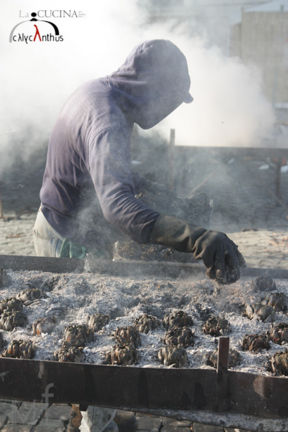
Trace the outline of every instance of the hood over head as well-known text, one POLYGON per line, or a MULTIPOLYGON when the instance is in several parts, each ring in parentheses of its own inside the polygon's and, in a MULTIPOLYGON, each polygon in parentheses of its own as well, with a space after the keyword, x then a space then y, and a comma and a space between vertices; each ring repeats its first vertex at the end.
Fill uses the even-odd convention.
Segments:
POLYGON ((151 128, 173 111, 183 102, 190 103, 193 99, 189 93, 190 80, 186 58, 180 50, 169 40, 150 40, 143 43, 136 47, 128 57, 123 65, 109 77, 110 85, 121 95, 121 100, 125 102, 125 109, 130 119, 144 129, 151 128))

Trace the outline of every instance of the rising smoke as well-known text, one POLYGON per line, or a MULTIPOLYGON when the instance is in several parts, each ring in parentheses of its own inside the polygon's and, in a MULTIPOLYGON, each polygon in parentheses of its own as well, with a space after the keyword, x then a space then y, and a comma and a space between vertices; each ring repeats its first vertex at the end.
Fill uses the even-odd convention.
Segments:
POLYGON ((1 104, 0 109, 0 170, 13 160, 15 154, 21 152, 22 157, 27 159, 35 149, 46 143, 53 124, 65 100, 75 87, 88 80, 108 74, 117 69, 134 46, 146 39, 161 38, 170 39, 180 47, 188 59, 191 76, 191 92, 195 100, 191 105, 183 105, 159 125, 158 129, 168 135, 168 129, 176 128, 177 144, 188 145, 235 145, 240 146, 259 145, 263 137, 267 135, 273 124, 274 118, 272 109, 262 94, 260 73, 252 67, 246 67, 237 59, 229 58, 209 40, 193 36, 188 36, 187 29, 169 22, 152 24, 148 24, 145 9, 140 7, 136 0, 103 1, 55 0, 14 0, 13 4, 8 0, 2 0, 0 8, 2 20, 0 31, 0 47, 2 58, 0 73, 1 104), (9 43, 9 34, 13 26, 24 18, 19 18, 19 13, 30 13, 41 9, 52 10, 59 9, 83 11, 86 15, 81 18, 69 18, 53 19, 64 36, 64 42, 29 44, 9 43))

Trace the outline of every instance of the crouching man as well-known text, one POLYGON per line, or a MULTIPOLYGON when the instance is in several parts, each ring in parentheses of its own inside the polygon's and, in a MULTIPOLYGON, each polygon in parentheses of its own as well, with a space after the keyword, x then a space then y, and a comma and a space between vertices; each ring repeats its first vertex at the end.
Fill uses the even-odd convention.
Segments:
POLYGON ((92 237, 91 233, 96 232, 95 241, 100 249, 106 249, 105 233, 97 228, 97 217, 104 217, 108 225, 127 234, 137 242, 166 245, 179 251, 192 253, 195 258, 203 260, 209 277, 223 283, 233 283, 240 277, 240 268, 244 261, 236 246, 224 233, 209 230, 177 218, 172 215, 161 214, 155 209, 150 208, 137 198, 130 167, 130 138, 134 122, 145 130, 153 127, 184 102, 189 103, 193 100, 189 92, 190 82, 186 58, 180 50, 169 40, 150 40, 136 47, 117 71, 108 76, 88 82, 75 91, 65 105, 56 123, 49 142, 47 160, 42 187, 40 192, 41 204, 34 228, 34 242, 37 255, 48 256, 84 257, 92 237), (91 192, 96 197, 100 210, 97 214, 95 205, 87 205, 87 196, 91 196, 91 192))

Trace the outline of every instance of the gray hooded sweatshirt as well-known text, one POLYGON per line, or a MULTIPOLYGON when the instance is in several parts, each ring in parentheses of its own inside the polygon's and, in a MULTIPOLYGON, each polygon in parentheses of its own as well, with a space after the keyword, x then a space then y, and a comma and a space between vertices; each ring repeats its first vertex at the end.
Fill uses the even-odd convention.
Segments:
POLYGON ((135 189, 130 167, 130 139, 134 122, 144 129, 153 127, 183 102, 189 102, 193 99, 189 94, 190 81, 186 60, 183 54, 172 42, 165 40, 150 40, 136 47, 120 68, 110 76, 94 80, 85 84, 75 91, 66 103, 56 123, 49 142, 46 166, 40 195, 43 213, 50 224, 60 235, 72 240, 78 231, 77 220, 83 206, 83 197, 91 190, 95 191, 102 213, 106 220, 139 242, 148 242, 155 222, 160 215, 157 211, 149 208, 139 199, 135 198, 135 189))

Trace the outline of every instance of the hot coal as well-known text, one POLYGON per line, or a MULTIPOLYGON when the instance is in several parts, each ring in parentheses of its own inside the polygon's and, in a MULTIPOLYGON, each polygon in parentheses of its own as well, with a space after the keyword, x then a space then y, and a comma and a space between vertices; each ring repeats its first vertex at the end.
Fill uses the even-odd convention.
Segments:
POLYGON ((87 342, 88 343, 94 340, 94 332, 85 324, 72 324, 68 326, 67 326, 64 331, 64 341, 73 346, 78 347, 85 346, 87 342))
POLYGON ((217 337, 222 335, 226 335, 230 333, 231 329, 229 322, 224 318, 217 316, 211 316, 205 323, 202 328, 205 334, 209 334, 209 335, 217 337))
POLYGON ((61 362, 81 362, 84 360, 85 356, 83 351, 83 347, 81 347, 73 346, 66 342, 64 342, 59 349, 54 352, 54 360, 61 362))
POLYGON ((270 347, 269 339, 267 335, 259 335, 255 334, 253 335, 245 335, 242 341, 242 349, 245 351, 249 350, 250 351, 258 353, 260 351, 264 349, 268 350, 270 347))
POLYGON ((41 318, 32 324, 32 329, 33 335, 41 336, 44 333, 50 333, 54 330, 56 323, 57 325, 57 320, 55 316, 46 316, 48 317, 41 318))
POLYGON ((288 376, 288 352, 287 350, 284 352, 279 352, 274 354, 269 360, 267 364, 267 370, 271 372, 275 375, 284 375, 288 376))
POLYGON ((275 311, 273 307, 259 303, 260 304, 248 304, 245 309, 244 316, 246 316, 250 319, 256 318, 264 322, 273 322, 275 319, 275 311))
POLYGON ((166 346, 168 347, 161 348, 158 353, 158 360, 166 366, 174 365, 173 366, 178 368, 180 367, 184 367, 188 365, 188 358, 186 350, 183 348, 178 348, 171 346, 166 346))
POLYGON ((172 312, 169 314, 165 315, 163 319, 163 324, 166 329, 177 326, 178 327, 192 326, 193 322, 192 317, 185 312, 181 310, 180 311, 172 312))
POLYGON ((162 326, 162 324, 160 320, 156 317, 151 315, 145 314, 144 314, 140 316, 135 320, 135 326, 138 330, 138 331, 142 333, 146 333, 146 334, 153 330, 162 326))
MULTIPOLYGON (((239 352, 236 350, 232 349, 230 350, 229 351, 229 355, 228 366, 229 368, 234 367, 235 367, 241 364, 241 356, 239 352)), ((215 351, 208 353, 206 359, 206 364, 215 368, 216 369, 217 368, 217 364, 218 352, 216 349, 215 351)))
POLYGON ((170 328, 166 333, 164 338, 164 342, 165 344, 170 346, 170 345, 174 346, 178 348, 183 347, 185 348, 194 345, 194 334, 189 327, 175 327, 177 326, 170 328))
POLYGON ((279 323, 279 324, 273 327, 269 332, 269 337, 271 341, 277 344, 281 345, 288 342, 288 323, 279 323))
POLYGON ((108 315, 101 313, 97 313, 88 317, 88 327, 92 329, 94 333, 100 330, 108 324, 110 319, 108 315))
POLYGON ((276 285, 274 281, 271 277, 267 276, 260 276, 251 282, 251 288, 256 291, 267 291, 272 292, 270 291, 276 290, 276 285))
POLYGON ((130 346, 135 347, 135 348, 141 345, 141 340, 139 331, 134 327, 133 326, 130 326, 126 327, 118 327, 115 332, 114 335, 117 345, 121 347, 130 346))
POLYGON ((105 362, 106 364, 119 365, 129 365, 136 364, 138 361, 138 354, 136 349, 134 345, 122 345, 124 346, 115 345, 111 351, 106 354, 105 358, 105 362))
POLYGON ((27 340, 23 340, 19 339, 21 340, 12 340, 8 346, 7 349, 2 352, 2 357, 22 358, 23 359, 31 359, 34 357, 35 353, 35 348, 31 341, 27 340))

